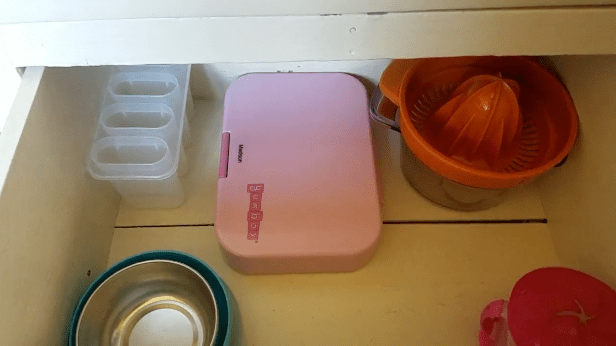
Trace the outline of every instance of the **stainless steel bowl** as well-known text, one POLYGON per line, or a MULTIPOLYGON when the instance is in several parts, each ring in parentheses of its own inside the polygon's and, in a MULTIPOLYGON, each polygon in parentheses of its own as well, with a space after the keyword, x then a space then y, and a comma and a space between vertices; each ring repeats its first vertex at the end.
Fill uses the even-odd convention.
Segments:
POLYGON ((401 166, 403 174, 415 189, 425 197, 438 204, 452 209, 470 211, 487 209, 495 206, 501 203, 511 188, 507 189, 490 189, 467 186, 446 178, 434 171, 419 159, 415 155, 408 147, 401 136, 401 166))
POLYGON ((96 288, 85 304, 78 321, 76 335, 76 344, 83 346, 158 345, 193 346, 214 345, 218 331, 218 309, 212 289, 205 279, 189 266, 171 260, 150 260, 136 263, 120 270, 112 275, 96 288))

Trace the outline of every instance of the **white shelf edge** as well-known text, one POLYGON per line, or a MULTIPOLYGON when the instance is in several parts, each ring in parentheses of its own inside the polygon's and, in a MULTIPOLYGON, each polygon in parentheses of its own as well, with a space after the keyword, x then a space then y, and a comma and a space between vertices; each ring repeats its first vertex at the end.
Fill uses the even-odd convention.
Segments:
POLYGON ((475 55, 549 55, 572 54, 605 54, 616 53, 616 39, 613 24, 616 19, 616 7, 574 7, 565 9, 537 8, 506 10, 410 12, 373 15, 359 14, 328 16, 226 17, 136 19, 8 24, 1 25, 0 46, 6 50, 8 58, 14 66, 72 66, 162 63, 261 62, 321 60, 344 60, 438 56, 475 55))

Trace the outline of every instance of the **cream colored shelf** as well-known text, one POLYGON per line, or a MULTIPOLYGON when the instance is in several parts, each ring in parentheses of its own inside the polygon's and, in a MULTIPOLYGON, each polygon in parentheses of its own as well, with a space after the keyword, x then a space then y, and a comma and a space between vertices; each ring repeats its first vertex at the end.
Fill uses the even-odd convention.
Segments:
POLYGON ((468 225, 385 225, 376 254, 366 267, 352 273, 320 274, 298 274, 247 276, 234 271, 226 264, 218 245, 213 227, 183 227, 116 229, 109 258, 109 264, 143 251, 161 249, 171 249, 190 253, 208 263, 227 283, 237 299, 242 317, 244 345, 411 345, 476 346, 479 316, 484 306, 494 299, 507 297, 517 279, 532 269, 559 264, 547 226, 543 224, 516 224, 484 225, 472 224, 468 225))
MULTIPOLYGON (((250 62, 321 61, 480 55, 535 55, 616 54, 613 25, 616 15, 616 8, 609 6, 528 7, 507 9, 456 10, 434 10, 447 3, 456 8, 459 4, 494 7, 498 3, 515 6, 549 3, 545 0, 492 0, 350 1, 247 1, 213 1, 183 0, 179 3, 162 0, 153 1, 118 1, 58 1, 40 0, 41 6, 28 2, 28 6, 3 6, 18 9, 21 14, 0 9, 0 46, 5 50, 8 60, 15 66, 66 66, 250 62), (128 7, 146 16, 140 20, 122 9, 128 7), (284 15, 261 16, 254 11, 264 13, 273 10, 284 15), (190 12, 190 18, 178 18, 180 12, 190 12), (238 15, 219 17, 214 13, 219 12, 238 15), (161 2, 173 11, 161 10, 161 2), (148 18, 153 12, 164 18, 148 18), (300 12, 326 15, 296 15, 300 12), (73 13, 61 14, 63 7, 73 13), (86 13, 94 14, 96 21, 86 13)), ((587 0, 560 0, 548 2, 555 5, 567 3, 577 5, 599 3, 608 4, 614 1, 587 0)))
MULTIPOLYGON (((190 171, 184 179, 188 195, 187 200, 180 208, 168 210, 144 209, 134 208, 122 201, 115 226, 190 225, 211 225, 215 221, 217 181, 223 106, 221 101, 196 101, 195 106, 195 115, 191 123, 192 140, 187 149, 190 171)), ((411 187, 402 174, 399 163, 400 142, 398 134, 378 125, 373 125, 373 140, 377 161, 380 184, 383 195, 383 213, 385 221, 432 221, 541 219, 545 217, 537 187, 533 184, 516 190, 501 205, 484 211, 470 212, 462 212, 446 209, 429 201, 419 194, 411 187)))

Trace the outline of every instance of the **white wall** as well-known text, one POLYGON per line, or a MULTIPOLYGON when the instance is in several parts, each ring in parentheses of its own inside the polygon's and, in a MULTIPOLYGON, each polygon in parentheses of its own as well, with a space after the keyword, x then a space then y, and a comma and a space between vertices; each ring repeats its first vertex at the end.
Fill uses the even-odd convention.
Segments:
POLYGON ((2 53, 0 53, 0 133, 1 133, 13 100, 14 99, 20 82, 20 78, 16 71, 16 69, 8 63, 2 53))
POLYGON ((616 287, 616 150, 616 115, 616 56, 566 56, 552 58, 571 94, 580 118, 580 130, 578 139, 565 164, 542 178, 542 201, 557 254, 563 265, 579 269, 598 278, 611 285, 616 287))
POLYGON ((79 297, 94 278, 106 269, 120 197, 108 183, 95 181, 86 171, 85 163, 100 110, 100 95, 108 78, 108 68, 95 68, 54 69, 34 67, 26 69, 15 104, 0 139, 0 298, 0 311, 10 318, 4 318, 0 324, 1 345, 66 345, 70 317, 79 297))

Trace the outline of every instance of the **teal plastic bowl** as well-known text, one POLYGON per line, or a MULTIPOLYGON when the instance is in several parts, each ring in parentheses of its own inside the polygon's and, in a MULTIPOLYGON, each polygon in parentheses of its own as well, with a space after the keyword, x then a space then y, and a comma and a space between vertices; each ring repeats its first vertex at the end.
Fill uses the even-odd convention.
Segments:
POLYGON ((181 263, 193 269, 207 281, 214 295, 218 309, 218 313, 219 329, 216 338, 215 345, 228 346, 239 344, 240 336, 240 320, 239 311, 235 300, 231 292, 218 275, 206 264, 202 261, 188 254, 176 251, 169 251, 164 250, 146 252, 127 258, 115 264, 108 269, 96 278, 81 297, 74 311, 70 326, 69 339, 68 346, 76 346, 77 342, 76 338, 79 319, 88 300, 99 286, 108 278, 119 271, 127 267, 137 263, 155 260, 167 260, 181 263))

